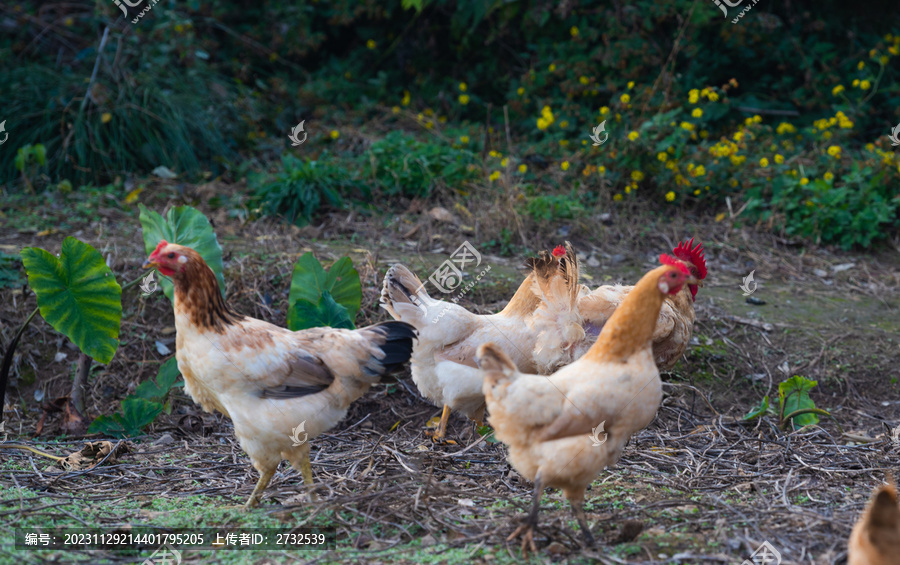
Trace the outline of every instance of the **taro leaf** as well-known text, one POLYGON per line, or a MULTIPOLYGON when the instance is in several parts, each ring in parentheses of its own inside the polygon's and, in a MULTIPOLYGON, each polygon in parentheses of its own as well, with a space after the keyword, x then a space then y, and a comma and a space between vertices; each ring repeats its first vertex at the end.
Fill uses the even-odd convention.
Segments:
POLYGON ((120 438, 141 435, 142 429, 151 423, 164 409, 163 404, 139 398, 125 399, 122 403, 122 412, 108 416, 104 415, 97 418, 88 429, 89 433, 100 433, 110 436, 120 438))
MULTIPOLYGON (((798 410, 815 408, 815 402, 809 397, 809 392, 813 387, 817 386, 817 382, 796 375, 779 384, 779 394, 782 418, 798 410)), ((793 425, 796 430, 806 425, 815 424, 819 422, 818 416, 813 413, 805 413, 793 418, 793 425)))
POLYGON ((354 329, 354 325, 349 316, 347 308, 336 302, 328 291, 324 291, 316 303, 303 299, 298 300, 294 304, 292 310, 292 323, 291 330, 296 331, 323 326, 348 329, 354 329))
POLYGON ((20 253, 28 278, 29 285, 35 292, 41 315, 53 328, 67 336, 86 354, 101 363, 108 364, 116 353, 122 312, 121 299, 121 288, 100 253, 91 246, 72 237, 67 237, 64 241, 58 258, 45 250, 32 247, 24 248, 20 253))
MULTIPOLYGON (((177 382, 180 375, 176 358, 172 357, 161 366, 155 381, 151 379, 140 384, 130 398, 138 398, 159 403, 165 403, 169 390, 175 387, 183 386, 183 381, 177 382)), ((165 407, 169 408, 168 403, 165 407)))
POLYGON ((298 259, 293 272, 289 296, 288 327, 293 331, 314 327, 306 325, 295 318, 296 306, 299 301, 304 300, 309 304, 300 307, 306 309, 317 306, 325 292, 329 293, 333 300, 346 309, 346 316, 351 321, 350 329, 356 327, 352 324, 361 305, 361 288, 359 276, 349 257, 344 257, 335 262, 327 273, 312 253, 306 253, 298 259))
POLYGON ((756 407, 752 408, 750 412, 744 416, 743 420, 750 420, 755 418, 764 416, 769 415, 773 415, 773 412, 770 406, 768 396, 764 396, 760 403, 756 407))
MULTIPOLYGON (((216 275, 223 297, 225 286, 223 272, 222 250, 217 241, 215 233, 207 218, 199 211, 189 206, 170 208, 164 219, 160 214, 146 208, 143 204, 139 204, 140 212, 139 218, 142 226, 144 244, 147 255, 153 252, 161 240, 191 248, 199 254, 216 275)), ((163 290, 169 300, 173 301, 173 283, 166 277, 160 277, 163 290)))

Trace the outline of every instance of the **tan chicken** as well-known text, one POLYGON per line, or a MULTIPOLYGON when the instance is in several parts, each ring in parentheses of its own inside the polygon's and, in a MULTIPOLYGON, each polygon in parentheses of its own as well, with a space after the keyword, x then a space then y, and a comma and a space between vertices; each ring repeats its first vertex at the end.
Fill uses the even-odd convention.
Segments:
POLYGON ((522 551, 535 550, 533 535, 537 525, 540 500, 544 487, 562 488, 582 529, 586 544, 592 545, 593 541, 583 507, 585 491, 601 470, 616 463, 631 435, 645 427, 654 419, 662 397, 662 387, 652 349, 652 341, 660 311, 667 298, 678 294, 685 284, 697 284, 687 265, 675 258, 664 255, 660 257, 663 265, 647 273, 627 295, 609 319, 599 338, 583 357, 548 377, 522 374, 506 354, 492 343, 479 347, 477 359, 480 368, 485 372, 484 391, 491 424, 498 439, 509 446, 509 461, 519 473, 535 484, 533 506, 526 522, 513 533, 509 539, 522 535, 522 551))
MULTIPOLYGON (((566 245, 568 260, 559 261, 559 269, 566 271, 555 280, 567 282, 568 288, 556 290, 557 301, 563 299, 571 304, 573 287, 577 286, 578 295, 573 307, 567 309, 560 303, 554 303, 551 295, 542 296, 542 303, 534 318, 554 318, 554 321, 541 324, 542 332, 536 344, 534 356, 539 374, 547 374, 580 358, 597 338, 606 322, 633 287, 620 285, 604 285, 592 290, 578 283, 579 265, 568 241, 566 245), (544 310, 549 307, 552 314, 548 315, 544 310)), ((698 283, 687 285, 677 294, 667 297, 661 310, 653 336, 654 357, 660 369, 664 371, 672 368, 684 353, 691 339, 695 314, 693 304, 698 290, 707 275, 707 269, 702 245, 692 240, 679 243, 673 251, 673 255, 687 264, 698 283)))
POLYGON ((302 474, 304 483, 311 487, 310 440, 337 425, 345 415, 350 404, 364 394, 382 375, 399 371, 411 354, 415 330, 403 322, 387 322, 356 330, 316 328, 294 332, 263 321, 238 314, 223 299, 214 273, 194 250, 162 240, 144 264, 145 268, 153 267, 173 281, 176 336, 176 357, 188 395, 208 413, 216 410, 233 420, 236 438, 261 476, 245 506, 255 507, 281 461, 285 459, 302 474))
POLYGON ((848 565, 900 565, 900 506, 896 487, 891 480, 891 484, 883 485, 876 490, 868 506, 852 530, 848 543, 848 565))
POLYGON ((394 319, 409 323, 418 331, 418 339, 411 358, 412 378, 423 396, 443 408, 440 424, 432 437, 436 442, 444 439, 451 409, 458 411, 478 423, 482 421, 485 407, 482 389, 482 376, 475 363, 475 351, 479 344, 492 340, 502 347, 523 370, 535 370, 531 355, 537 335, 531 327, 530 317, 540 302, 532 289, 533 276, 529 275, 522 283, 506 307, 498 313, 489 315, 476 315, 451 301, 436 300, 430 296, 416 275, 403 265, 395 264, 386 272, 380 302, 394 319))

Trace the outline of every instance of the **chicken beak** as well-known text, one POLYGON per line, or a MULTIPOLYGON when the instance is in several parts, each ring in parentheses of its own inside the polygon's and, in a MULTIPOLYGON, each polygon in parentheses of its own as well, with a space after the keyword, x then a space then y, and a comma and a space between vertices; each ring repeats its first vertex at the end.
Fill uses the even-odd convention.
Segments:
POLYGON ((158 266, 159 265, 155 262, 149 259, 147 259, 142 265, 142 269, 154 268, 158 266))
POLYGON ((690 278, 686 279, 685 284, 702 286, 702 281, 699 279, 693 276, 689 276, 689 277, 690 278))

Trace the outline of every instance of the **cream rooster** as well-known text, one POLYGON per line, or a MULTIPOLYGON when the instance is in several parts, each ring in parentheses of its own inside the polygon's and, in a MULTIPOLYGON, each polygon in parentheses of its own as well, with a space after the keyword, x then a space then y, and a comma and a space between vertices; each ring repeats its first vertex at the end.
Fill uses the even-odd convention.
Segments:
MULTIPOLYGON (((452 408, 478 423, 482 422, 485 406, 482 390, 482 376, 475 363, 475 352, 478 345, 490 341, 503 349, 522 371, 535 371, 532 354, 539 331, 532 324, 532 315, 540 303, 539 292, 535 287, 535 275, 531 274, 523 281, 506 307, 498 313, 489 315, 476 315, 453 302, 437 300, 429 296, 420 280, 405 266, 397 263, 389 269, 384 278, 381 303, 394 319, 409 323, 417 329, 418 337, 411 359, 412 377, 422 395, 443 409, 440 423, 432 438, 438 442, 445 438, 447 421, 452 408)), ((557 270, 556 264, 565 251, 559 246, 553 253, 542 252, 537 266, 531 262, 527 263, 535 272, 540 272, 549 280, 557 270)))
MULTIPOLYGON (((551 289, 541 296, 541 304, 533 316, 540 321, 541 334, 535 346, 534 358, 539 374, 547 374, 581 357, 593 344, 607 320, 634 287, 619 285, 606 285, 598 287, 592 291, 586 286, 578 284, 579 265, 571 245, 566 241, 567 258, 558 262, 561 276, 544 283, 540 274, 535 272, 540 287, 551 289)), ((684 353, 691 339, 695 314, 693 305, 698 289, 708 274, 702 245, 692 240, 679 243, 672 254, 688 266, 697 283, 687 285, 677 294, 667 297, 662 307, 653 336, 654 358, 662 371, 671 369, 684 353)))
POLYGON ((896 488, 892 480, 889 484, 880 486, 873 495, 868 507, 863 513, 854 527, 848 542, 848 565, 900 565, 900 505, 896 488))
POLYGON ((317 328, 293 332, 266 322, 237 314, 222 298, 215 275, 195 250, 162 240, 144 264, 144 268, 153 267, 173 280, 177 362, 189 396, 207 412, 218 411, 231 419, 240 444, 261 476, 245 507, 255 507, 283 458, 302 474, 305 485, 312 486, 309 440, 336 426, 346 414, 350 404, 365 393, 382 375, 399 371, 411 354, 415 330, 403 322, 387 322, 356 330, 317 328))
POLYGON ((548 377, 522 374, 502 349, 493 344, 484 344, 478 350, 477 361, 484 374, 484 391, 491 424, 498 439, 509 446, 509 460, 515 469, 535 485, 532 509, 526 522, 513 533, 509 539, 522 535, 522 552, 535 551, 533 534, 537 525, 540 500, 544 487, 561 488, 568 499, 588 545, 594 544, 583 508, 585 490, 601 470, 616 463, 631 435, 647 426, 654 419, 662 397, 662 387, 652 348, 652 341, 660 311, 667 298, 677 295, 685 285, 698 283, 685 263, 662 254, 662 265, 646 274, 633 288, 606 322, 603 332, 584 356, 548 377))

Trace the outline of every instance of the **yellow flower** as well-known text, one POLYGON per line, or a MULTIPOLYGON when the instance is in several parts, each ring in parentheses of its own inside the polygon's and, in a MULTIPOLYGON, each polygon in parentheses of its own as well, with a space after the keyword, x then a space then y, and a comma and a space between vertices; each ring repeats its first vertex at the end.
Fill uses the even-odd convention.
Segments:
POLYGON ((463 105, 467 105, 468 104, 470 99, 469 95, 465 94, 461 94, 458 98, 459 102, 463 105))
POLYGON ((765 157, 760 159, 759 163, 761 167, 765 168, 769 166, 769 162, 767 158, 766 159, 765 157))
POLYGON ((786 122, 782 122, 777 126, 776 131, 779 135, 786 134, 791 134, 796 132, 796 128, 791 124, 786 122))
POLYGON ((800 181, 800 184, 805 186, 806 185, 809 183, 809 179, 807 177, 803 177, 800 181))
POLYGON ((500 176, 500 172, 498 171, 493 171, 489 176, 489 180, 492 182, 496 181, 500 176))
POLYGON ((726 215, 724 212, 716 215, 715 220, 716 222, 720 222, 724 220, 726 215))
POLYGON ((695 168, 691 174, 695 177, 702 176, 706 175, 705 167, 702 165, 700 165, 695 168))
POLYGON ((367 48, 371 50, 375 49, 377 44, 376 43, 373 39, 369 39, 366 43, 367 48))
POLYGON ((662 162, 666 162, 668 158, 668 154, 665 152, 659 152, 657 156, 658 160, 662 162))
POLYGON ((105 124, 111 121, 112 117, 111 113, 106 112, 108 113, 103 113, 101 116, 101 122, 105 124))
POLYGON ((410 94, 408 91, 404 91, 404 94, 401 103, 404 106, 408 106, 410 103, 410 94))
POLYGON ((852 87, 858 87, 860 80, 858 79, 854 79, 852 83, 852 87))
POLYGON ((760 115, 754 115, 752 118, 752 122, 755 123, 761 123, 762 119, 760 115))
POLYGON ((645 177, 644 173, 640 170, 636 170, 631 172, 631 177, 634 181, 638 182, 642 181, 645 177))
POLYGON ((466 144, 468 144, 470 140, 468 136, 464 135, 459 138, 461 143, 466 144))
POLYGON ((64 25, 67 27, 71 27, 74 23, 74 19, 71 17, 66 17, 64 21, 64 25))
POLYGON ((866 150, 871 151, 875 150, 874 149, 874 144, 872 143, 867 143, 865 146, 866 150))
POLYGON ((695 108, 692 112, 692 117, 697 118, 698 118, 702 117, 703 113, 702 109, 698 108, 695 108))
POLYGON ((691 89, 689 92, 689 102, 690 104, 694 104, 698 103, 699 99, 699 90, 697 89, 691 89))
POLYGON ((668 202, 670 202, 674 201, 676 196, 674 192, 670 191, 666 193, 665 198, 668 202))
POLYGON ((627 84, 627 88, 629 89, 633 88, 634 84, 635 84, 634 81, 629 81, 627 84))
POLYGON ((579 81, 582 85, 586 85, 590 82, 589 78, 585 76, 581 76, 580 78, 579 76, 579 81))
POLYGON ((569 141, 565 139, 563 139, 559 141, 560 146, 565 147, 569 144, 569 141))
POLYGON ((393 106, 392 109, 392 113, 396 114, 400 113, 400 107, 398 106, 393 106))
POLYGON ((549 122, 544 118, 542 117, 537 119, 537 124, 538 129, 543 130, 544 130, 549 126, 549 122))
POLYGON ((520 164, 518 167, 518 171, 523 174, 527 172, 527 165, 523 164, 520 164))
POLYGON ((900 55, 900 45, 894 45, 890 47, 889 46, 888 50, 890 54, 896 56, 900 55))
POLYGON ((460 82, 458 86, 460 91, 462 92, 466 92, 467 90, 467 84, 464 82, 460 82))
POLYGON ((623 104, 626 104, 630 102, 630 96, 626 93, 621 95, 620 100, 623 104))
POLYGON ((561 168, 563 171, 567 171, 569 169, 570 165, 568 161, 563 161, 561 164, 561 168))
POLYGON ((576 37, 579 35, 579 31, 577 27, 576 26, 572 26, 570 29, 570 33, 572 37, 576 37))
POLYGON ((623 200, 623 195, 620 193, 618 193, 613 196, 613 200, 618 202, 623 200))
POLYGON ((632 190, 632 185, 627 185, 624 190, 626 194, 630 194, 632 190))
POLYGON ((836 85, 832 90, 832 94, 835 96, 839 95, 840 93, 844 92, 845 89, 843 85, 836 85))
POLYGON ((709 95, 708 93, 708 98, 710 102, 714 102, 718 101, 719 97, 717 93, 712 91, 710 91, 709 95))
POLYGON ((433 123, 431 120, 427 120, 429 121, 426 121, 425 126, 426 129, 432 129, 433 127, 433 123))
POLYGON ((550 72, 554 72, 556 69, 556 65, 553 63, 551 63, 548 68, 548 69, 550 72))
POLYGON ((827 152, 828 155, 833 157, 840 158, 841 149, 839 146, 833 145, 828 147, 827 152))
POLYGON ((609 113, 609 108, 606 106, 602 106, 599 111, 600 115, 605 115, 609 113))
POLYGON ((508 164, 508 158, 503 158, 500 163, 502 167, 506 167, 508 164))
POLYGON ((784 159, 783 155, 780 154, 776 154, 774 158, 775 163, 780 164, 784 163, 784 159))
POLYGON ((826 182, 830 182, 834 179, 834 175, 832 172, 828 171, 823 176, 823 177, 826 182))
POLYGON ((332 130, 329 135, 332 139, 336 139, 340 136, 339 131, 335 130, 332 130))
POLYGON ((542 116, 546 119, 551 123, 554 121, 554 117, 552 111, 550 107, 545 105, 541 110, 542 116))
POLYGON ((630 141, 634 141, 638 139, 640 134, 636 131, 631 131, 627 136, 630 141))
POLYGON ((591 170, 589 164, 587 167, 586 165, 582 172, 582 175, 586 177, 590 175, 591 170))
POLYGON ((525 90, 522 86, 517 89, 517 93, 520 97, 521 96, 524 94, 525 90))
POLYGON ((501 156, 501 154, 494 150, 492 150, 489 152, 489 156, 497 158, 501 156))
POLYGON ((598 170, 598 174, 603 175, 605 174, 606 170, 604 166, 599 166, 597 170, 598 170))
POLYGON ((689 131, 693 131, 695 127, 694 124, 688 123, 690 122, 682 121, 680 125, 681 128, 686 130, 689 131))
POLYGON ((569 123, 565 120, 564 120, 560 122, 559 125, 560 128, 564 128, 568 127, 569 123))
POLYGON ((700 136, 702 139, 706 139, 708 137, 709 133, 707 130, 701 130, 700 132, 700 136))
POLYGON ((870 88, 871 84, 869 80, 862 80, 859 86, 862 90, 866 90, 870 88))
POLYGON ((865 63, 866 62, 860 61, 857 66, 858 69, 861 70, 865 68, 865 63))

